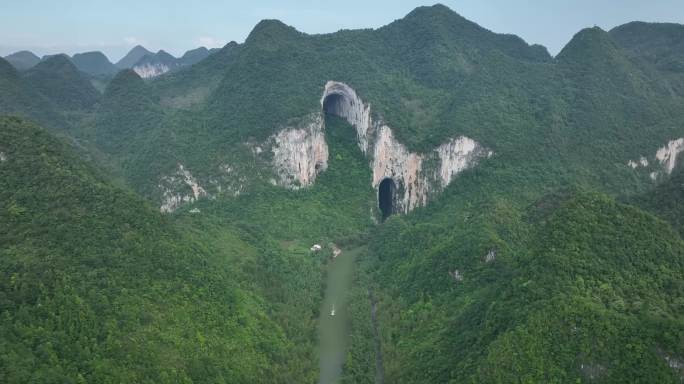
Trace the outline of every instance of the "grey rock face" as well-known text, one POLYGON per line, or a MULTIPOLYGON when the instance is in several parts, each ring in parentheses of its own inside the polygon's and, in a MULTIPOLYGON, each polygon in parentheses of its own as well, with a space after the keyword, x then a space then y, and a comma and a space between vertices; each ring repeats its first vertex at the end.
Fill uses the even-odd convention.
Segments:
POLYGON ((386 179, 392 179, 395 185, 396 195, 394 199, 395 211, 406 213, 419 206, 425 205, 431 195, 439 192, 449 185, 457 174, 475 165, 481 158, 490 157, 492 153, 473 140, 463 136, 452 138, 428 153, 418 153, 412 152, 395 138, 392 129, 382 121, 372 119, 370 105, 364 102, 351 87, 341 82, 329 81, 325 86, 321 101, 321 111, 314 114, 299 128, 287 127, 272 137, 274 158, 273 165, 278 178, 277 183, 288 188, 297 188, 309 186, 315 182, 316 176, 327 168, 328 149, 324 136, 324 113, 334 114, 347 120, 356 130, 358 146, 368 159, 372 172, 371 184, 377 191, 381 182, 386 179), (439 164, 438 169, 428 169, 423 165, 428 162, 439 164))

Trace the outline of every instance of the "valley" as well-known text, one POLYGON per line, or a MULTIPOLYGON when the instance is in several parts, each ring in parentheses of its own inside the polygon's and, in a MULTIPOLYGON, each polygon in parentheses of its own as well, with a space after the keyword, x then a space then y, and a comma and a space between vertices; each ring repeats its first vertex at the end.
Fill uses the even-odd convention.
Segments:
POLYGON ((328 261, 326 272, 325 294, 321 306, 319 324, 319 347, 320 365, 319 384, 337 383, 341 379, 343 366, 346 360, 349 331, 347 302, 353 279, 355 259, 359 256, 363 257, 363 248, 355 248, 347 250, 343 250, 341 254, 328 261))
POLYGON ((150 51, 136 43, 120 61, 112 62, 101 52, 42 56, 23 50, 0 59, 0 383, 570 383, 681 383, 684 375, 684 24, 632 22, 607 30, 596 27, 580 29, 555 56, 543 46, 475 24, 445 5, 420 6, 382 27, 309 34, 275 19, 260 20, 241 43, 231 41, 216 49, 196 48, 176 57, 163 50, 150 51))

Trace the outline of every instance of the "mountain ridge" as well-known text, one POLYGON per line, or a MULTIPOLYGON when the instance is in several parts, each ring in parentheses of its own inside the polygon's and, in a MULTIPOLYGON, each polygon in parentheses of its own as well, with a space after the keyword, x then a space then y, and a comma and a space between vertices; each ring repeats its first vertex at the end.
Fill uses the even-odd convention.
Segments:
MULTIPOLYGON (((633 23, 608 31, 593 27, 579 31, 556 57, 516 36, 493 32, 441 5, 420 8, 381 28, 308 35, 275 19, 259 21, 243 44, 232 42, 192 64, 145 79, 132 67, 115 73, 100 96, 89 98, 88 78, 64 57, 51 57, 25 74, 0 58, 0 114, 15 113, 41 122, 50 132, 16 117, 0 117, 0 291, 0 368, 0 381, 165 382, 316 382, 319 362, 316 332, 322 316, 331 316, 327 294, 340 259, 355 254, 352 286, 335 306, 346 335, 336 367, 344 383, 567 382, 680 382, 684 357, 684 241, 682 237, 684 154, 684 96, 680 74, 665 64, 678 57, 678 27, 633 23), (45 115, 50 112, 64 121, 59 127, 45 115), (39 71, 46 80, 30 79, 39 71)), ((162 51, 137 61, 153 65, 162 51)))

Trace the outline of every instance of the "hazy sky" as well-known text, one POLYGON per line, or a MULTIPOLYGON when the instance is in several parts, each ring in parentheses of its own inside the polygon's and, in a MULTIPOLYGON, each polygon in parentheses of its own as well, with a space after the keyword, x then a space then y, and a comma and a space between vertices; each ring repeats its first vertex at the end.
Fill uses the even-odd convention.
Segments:
MULTIPOLYGON (((201 45, 212 47, 221 46, 230 40, 243 41, 257 22, 262 19, 276 18, 306 33, 325 33, 342 29, 378 27, 402 17, 417 6, 434 4, 426 1, 396 0, 291 1, 281 0, 221 1, 176 0, 2 0, 0 7, 0 56, 22 49, 30 49, 39 55, 63 52, 70 54, 91 50, 101 50, 115 62, 136 44, 141 44, 153 51, 164 49, 175 55, 201 45)), ((443 0, 442 3, 469 19, 495 32, 517 34, 530 43, 544 44, 554 56, 579 29, 596 25, 606 29, 634 20, 684 23, 684 0, 443 0)))

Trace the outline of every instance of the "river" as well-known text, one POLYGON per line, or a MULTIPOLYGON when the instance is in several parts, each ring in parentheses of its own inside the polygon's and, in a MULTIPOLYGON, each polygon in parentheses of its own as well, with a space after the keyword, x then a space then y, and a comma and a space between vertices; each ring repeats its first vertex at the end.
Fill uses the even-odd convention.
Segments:
POLYGON ((336 383, 340 380, 346 356, 349 327, 347 309, 347 298, 353 279, 356 255, 364 248, 357 248, 350 250, 345 250, 336 258, 331 261, 328 266, 327 285, 320 313, 319 330, 319 343, 320 371, 319 384, 327 384, 336 383))

